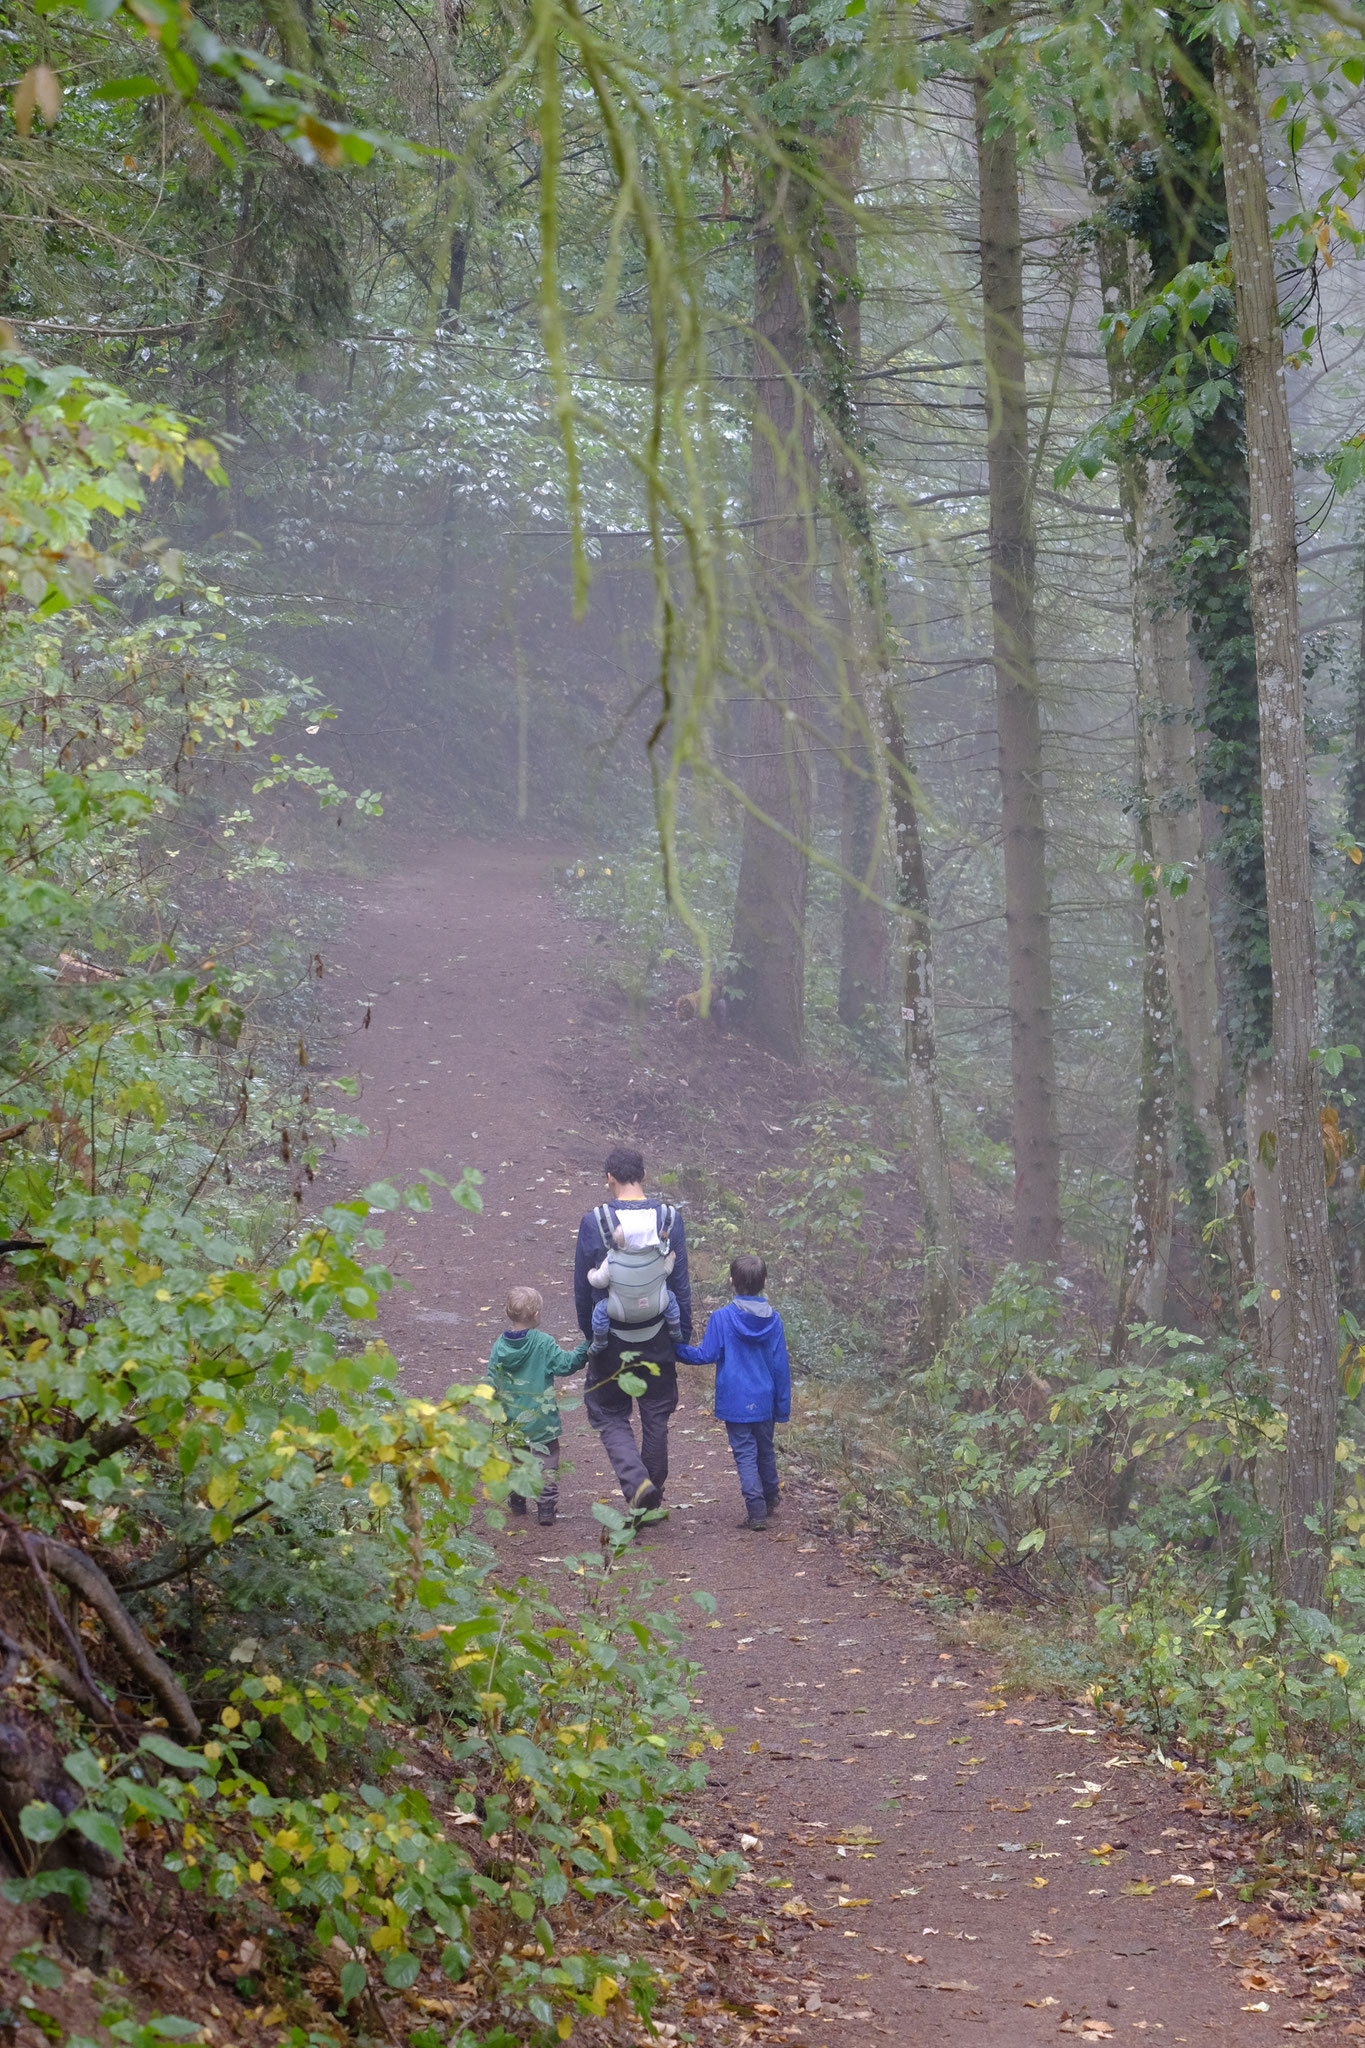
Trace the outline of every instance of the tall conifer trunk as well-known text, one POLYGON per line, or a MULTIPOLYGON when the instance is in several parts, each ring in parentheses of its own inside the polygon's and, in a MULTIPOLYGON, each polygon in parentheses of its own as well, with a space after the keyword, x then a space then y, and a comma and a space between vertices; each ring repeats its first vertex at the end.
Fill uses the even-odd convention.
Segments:
MULTIPOLYGON (((863 846, 864 871, 870 879, 886 864, 878 855, 889 845, 894 898, 903 915, 898 937, 902 955, 904 1052, 912 1162, 924 1214, 925 1281, 920 1304, 920 1339, 929 1347, 941 1341, 959 1309, 961 1252, 938 1083, 936 1010, 929 894, 917 808, 914 770, 896 692, 895 649, 883 564, 874 528, 858 390, 862 363, 859 267, 855 210, 860 141, 857 123, 847 122, 824 150, 824 168, 839 197, 827 239, 836 249, 837 269, 821 266, 813 326, 830 424, 829 480, 846 617, 849 694, 867 758, 857 772, 858 802, 868 825, 863 846)), ((850 928, 845 905, 844 948, 866 962, 875 949, 869 920, 850 928)), ((885 957, 885 913, 862 897, 861 904, 875 912, 885 957)))
MULTIPOLYGON (((1015 1177, 1013 1248, 1017 1260, 1046 1264, 1056 1260, 1061 1246, 1060 1174, 1052 981, 1050 894, 1047 875, 1043 753, 1035 632, 1035 553, 1030 486, 1018 152, 1012 125, 990 136, 987 97, 998 63, 1012 61, 998 49, 984 55, 975 83, 990 519, 990 581, 1006 908, 1015 1177)), ((1012 6, 977 5, 973 22, 978 40, 1011 23, 1012 6)))
MULTIPOLYGON (((1130 1221, 1119 1280, 1111 1356, 1121 1359, 1132 1323, 1162 1319, 1173 1228, 1173 1054, 1170 983, 1162 891, 1159 878, 1142 903, 1142 1032, 1130 1221)), ((1133 623, 1138 850, 1144 861, 1155 868, 1155 825, 1148 728, 1143 718, 1143 684, 1157 681, 1151 594, 1146 584, 1142 543, 1151 468, 1142 457, 1127 453, 1119 464, 1120 501, 1128 550, 1133 623)), ((1129 243, 1109 226, 1097 235, 1097 259, 1105 307, 1134 304, 1141 293, 1129 243)), ((1134 378, 1118 337, 1111 334, 1105 345, 1111 400, 1117 406, 1131 395, 1134 378)), ((1088 180, 1096 191, 1111 181, 1091 132, 1077 123, 1088 180)))
MULTIPOLYGON (((801 380, 810 367, 809 293, 811 198, 807 183, 785 166, 764 160, 755 173, 754 283, 754 393, 751 438, 751 500, 753 578, 757 608, 754 695, 747 726, 746 810, 732 941, 734 959, 732 1019, 752 1038, 786 1060, 799 1061, 802 1055, 808 853, 814 775, 805 725, 814 697, 816 589, 814 421, 801 380)), ((757 45, 774 76, 790 61, 786 21, 760 24, 757 45)))
POLYGON ((1258 682, 1262 802, 1272 986, 1273 1194, 1283 1229, 1287 1336, 1286 1588, 1300 1606, 1320 1605, 1332 1525, 1338 1388, 1336 1307, 1316 1069, 1310 1057, 1316 1037, 1314 897, 1310 841, 1302 652, 1298 610, 1293 459, 1253 44, 1242 36, 1230 52, 1216 46, 1215 57, 1240 355, 1244 388, 1251 509, 1248 566, 1258 682))
MULTIPOLYGON (((1328 947, 1332 971, 1330 1040, 1335 1044, 1353 1044, 1365 1053, 1365 863, 1345 862, 1341 912, 1331 923, 1328 947)), ((1365 1312, 1365 1175, 1357 1164, 1346 1168, 1337 1180, 1333 1221, 1341 1304, 1359 1319, 1365 1312)), ((1365 533, 1359 566, 1362 581, 1356 667, 1354 676, 1351 750, 1344 780, 1344 827, 1359 847, 1365 847, 1365 533)))

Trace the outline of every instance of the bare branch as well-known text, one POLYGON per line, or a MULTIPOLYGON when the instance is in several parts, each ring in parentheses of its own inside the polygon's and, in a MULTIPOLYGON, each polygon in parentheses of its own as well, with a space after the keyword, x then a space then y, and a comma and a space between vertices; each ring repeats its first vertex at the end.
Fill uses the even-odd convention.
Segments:
MULTIPOLYGON (((203 1730, 185 1690, 127 1612, 106 1574, 81 1551, 46 1535, 22 1529, 7 1517, 0 1538, 0 1564, 25 1565, 42 1581, 45 1571, 60 1579, 96 1611, 131 1669, 144 1681, 160 1703, 172 1728, 185 1739, 197 1741, 203 1730)), ((64 1632, 75 1642, 78 1667, 85 1667, 84 1654, 57 1609, 64 1632)), ((93 1694, 99 1691, 87 1667, 80 1674, 93 1694)))

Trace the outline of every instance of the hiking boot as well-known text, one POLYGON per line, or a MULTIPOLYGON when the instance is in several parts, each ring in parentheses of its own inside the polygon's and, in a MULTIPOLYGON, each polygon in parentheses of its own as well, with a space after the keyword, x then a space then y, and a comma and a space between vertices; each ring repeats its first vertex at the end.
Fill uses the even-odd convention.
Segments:
POLYGON ((660 1488, 651 1480, 646 1478, 636 1490, 629 1503, 631 1510, 638 1512, 648 1512, 658 1509, 662 1502, 662 1494, 660 1488))
POLYGON ((537 1521, 540 1526, 550 1526, 555 1523, 557 1510, 555 1503, 547 1503, 542 1501, 537 1504, 537 1521))
POLYGON ((508 1503, 511 1513, 515 1516, 526 1517, 528 1510, 527 1499, 517 1494, 509 1494, 508 1503))
POLYGON ((770 1516, 777 1512, 780 1505, 780 1494, 765 1496, 765 1513, 770 1516))
POLYGON ((766 1516, 755 1516, 746 1514, 745 1518, 736 1525, 740 1531, 760 1532, 767 1528, 767 1521, 766 1516))

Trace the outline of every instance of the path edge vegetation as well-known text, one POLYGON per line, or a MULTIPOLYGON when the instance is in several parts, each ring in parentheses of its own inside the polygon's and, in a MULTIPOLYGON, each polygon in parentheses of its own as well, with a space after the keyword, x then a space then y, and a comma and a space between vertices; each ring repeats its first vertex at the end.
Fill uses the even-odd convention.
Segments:
MULTIPOLYGON (((378 811, 373 791, 351 797, 305 755, 266 751, 302 719, 329 716, 308 684, 254 676, 220 603, 173 549, 141 547, 149 498, 196 470, 213 489, 228 483, 214 446, 181 420, 73 367, 41 365, 5 331, 0 366, 0 590, 3 596, 5 1126, 0 1163, 9 1226, 0 1378, 6 1423, 0 1550, 7 1600, 0 1649, 9 1704, 0 1813, 8 1903, 56 1913, 67 1946, 100 1977, 112 1959, 115 1892, 153 1925, 169 1884, 244 1925, 280 1923, 332 1964, 337 2024, 386 2027, 382 2001, 423 1985, 468 1993, 469 2041, 560 2041, 619 2001, 647 2019, 662 1982, 633 1928, 708 1907, 741 1866, 704 1850, 675 1820, 717 1738, 694 1709, 678 1626, 641 1597, 621 1516, 599 1510, 601 1544, 565 1565, 566 1603, 499 1579, 476 1524, 532 1479, 487 1385, 426 1402, 403 1398, 386 1347, 365 1332, 391 1279, 380 1259, 384 1217, 442 1200, 477 1209, 479 1176, 364 1192, 305 1216, 304 1193, 323 1145, 346 1130, 345 1082, 312 1082, 301 1036, 292 1084, 278 1075, 280 991, 185 950, 163 908, 208 777, 247 772, 226 836, 247 838, 237 880, 267 882, 279 859, 254 831, 251 799, 292 783, 330 810, 378 811), (265 1139, 286 1167, 254 1195, 240 1185, 265 1139), (391 1774, 416 1743, 436 1762, 422 1787, 391 1774), (280 1601, 281 1578, 317 1582, 302 1634, 298 1599, 280 1601), (135 629, 125 602, 139 578, 154 607, 135 629), (459 1824, 433 1809, 434 1782, 459 1824)), ((184 9, 88 9, 127 20, 165 67, 128 90, 179 93, 210 148, 230 160, 244 123, 267 127, 322 163, 363 162, 376 144, 317 112, 308 79, 211 39, 184 9), (202 96, 204 77, 235 89, 231 116, 202 96)), ((106 1984, 100 2038, 138 2044, 199 2035, 198 2020, 138 2012, 106 1984)), ((59 85, 42 64, 19 81, 12 112, 22 133, 60 118, 59 85)), ((52 1966, 26 1949, 27 2016, 42 2025, 52 1966)))

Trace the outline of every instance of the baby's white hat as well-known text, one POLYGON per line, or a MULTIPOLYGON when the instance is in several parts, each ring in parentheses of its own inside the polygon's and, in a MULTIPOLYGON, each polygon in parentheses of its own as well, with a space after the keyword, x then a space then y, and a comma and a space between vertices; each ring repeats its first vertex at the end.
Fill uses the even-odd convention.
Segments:
POLYGON ((618 1217, 618 1237, 621 1248, 628 1250, 642 1250, 659 1244, 657 1212, 652 1208, 640 1211, 622 1211, 618 1217))

